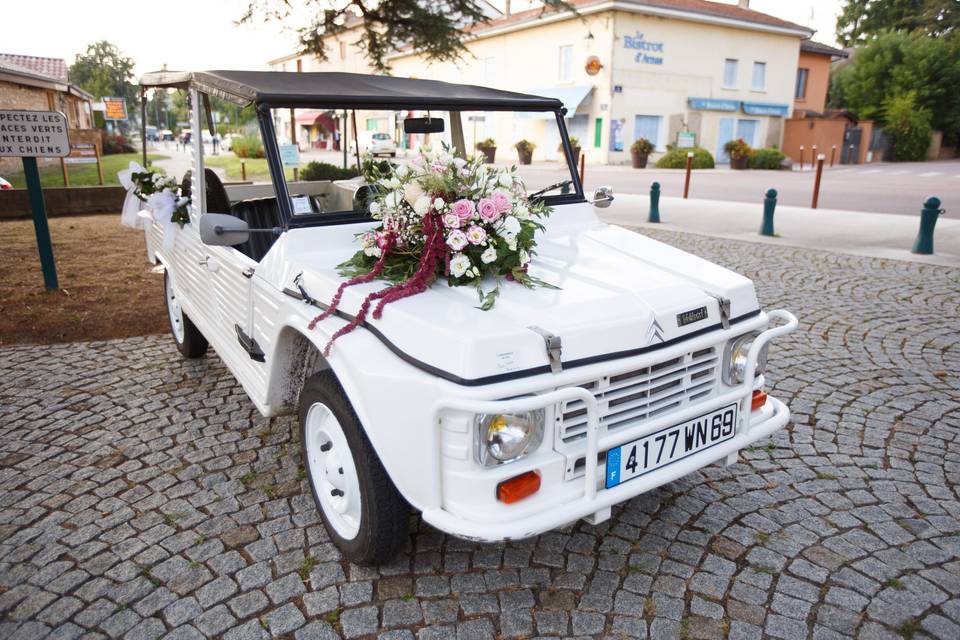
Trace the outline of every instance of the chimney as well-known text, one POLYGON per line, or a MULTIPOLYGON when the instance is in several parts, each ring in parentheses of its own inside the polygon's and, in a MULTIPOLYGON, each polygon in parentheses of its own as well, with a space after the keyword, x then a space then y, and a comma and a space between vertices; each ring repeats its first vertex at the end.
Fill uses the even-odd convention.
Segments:
POLYGON ((743 9, 749 9, 749 0, 738 0, 738 6, 743 9))

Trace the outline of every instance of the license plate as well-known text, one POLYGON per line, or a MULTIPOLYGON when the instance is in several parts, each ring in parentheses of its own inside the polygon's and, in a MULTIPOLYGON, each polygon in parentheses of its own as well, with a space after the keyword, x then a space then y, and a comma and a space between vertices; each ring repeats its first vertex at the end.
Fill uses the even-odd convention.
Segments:
POLYGON ((737 406, 735 403, 679 424, 672 426, 607 451, 605 488, 613 487, 735 437, 737 406))

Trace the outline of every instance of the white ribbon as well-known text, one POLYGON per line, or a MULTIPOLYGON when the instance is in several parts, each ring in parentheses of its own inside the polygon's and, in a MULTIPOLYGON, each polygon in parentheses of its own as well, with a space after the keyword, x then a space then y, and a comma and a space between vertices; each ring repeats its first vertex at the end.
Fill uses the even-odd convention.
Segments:
POLYGON ((168 188, 148 196, 145 203, 140 200, 134 192, 136 187, 131 175, 146 171, 142 166, 131 160, 128 169, 118 172, 118 179, 121 185, 127 190, 121 215, 121 223, 126 226, 137 229, 142 229, 152 221, 156 221, 162 225, 164 230, 163 241, 163 249, 170 250, 174 247, 175 234, 179 229, 179 225, 172 221, 172 216, 178 204, 176 194, 168 188))
POLYGON ((139 215, 143 205, 139 199, 134 193, 135 185, 132 179, 132 174, 143 172, 144 168, 134 161, 131 161, 128 169, 118 172, 118 178, 120 183, 127 191, 123 205, 121 216, 121 223, 126 226, 136 229, 140 229, 144 227, 145 222, 143 217, 139 215))
POLYGON ((148 196, 146 204, 147 208, 152 211, 154 220, 162 225, 164 230, 163 241, 163 248, 170 251, 174 245, 175 235, 179 228, 178 224, 172 221, 172 216, 176 208, 177 200, 176 196, 172 190, 168 189, 162 191, 148 196))

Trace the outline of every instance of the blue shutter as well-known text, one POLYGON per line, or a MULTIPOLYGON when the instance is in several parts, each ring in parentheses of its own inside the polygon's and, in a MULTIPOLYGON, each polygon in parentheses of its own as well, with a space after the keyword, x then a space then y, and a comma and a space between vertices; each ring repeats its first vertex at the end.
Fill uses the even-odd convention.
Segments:
POLYGON ((734 118, 720 118, 719 123, 719 127, 718 144, 716 156, 719 163, 729 163, 730 159, 728 154, 724 150, 724 145, 729 141, 734 139, 734 118))

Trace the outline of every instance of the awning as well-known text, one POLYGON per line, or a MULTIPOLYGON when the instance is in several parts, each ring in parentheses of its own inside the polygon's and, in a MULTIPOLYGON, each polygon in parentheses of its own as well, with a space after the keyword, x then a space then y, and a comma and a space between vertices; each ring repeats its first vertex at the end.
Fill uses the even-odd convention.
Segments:
POLYGON ((307 127, 315 125, 328 132, 334 132, 337 128, 336 118, 328 111, 314 110, 297 110, 295 121, 298 125, 307 127))
MULTIPOLYGON (((565 118, 573 117, 579 107, 591 92, 594 86, 586 85, 580 86, 573 86, 540 88, 530 91, 534 95, 556 99, 563 103, 566 110, 565 118)), ((528 117, 542 119, 550 119, 554 117, 552 113, 528 113, 528 117)))

